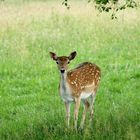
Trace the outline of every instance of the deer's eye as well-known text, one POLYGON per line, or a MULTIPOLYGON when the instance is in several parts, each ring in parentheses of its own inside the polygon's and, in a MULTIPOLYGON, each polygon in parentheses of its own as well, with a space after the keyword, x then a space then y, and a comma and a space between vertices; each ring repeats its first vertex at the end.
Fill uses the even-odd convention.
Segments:
POLYGON ((57 60, 56 63, 58 64, 57 60))
POLYGON ((71 61, 68 61, 68 65, 70 62, 71 61))

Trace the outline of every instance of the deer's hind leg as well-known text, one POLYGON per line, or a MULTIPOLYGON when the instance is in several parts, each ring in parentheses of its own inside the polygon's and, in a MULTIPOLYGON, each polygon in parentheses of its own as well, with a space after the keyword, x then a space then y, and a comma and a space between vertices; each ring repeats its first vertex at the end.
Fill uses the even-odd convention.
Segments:
POLYGON ((93 120, 94 114, 94 106, 95 98, 96 94, 94 93, 93 93, 90 98, 90 122, 94 121, 93 120))
POLYGON ((86 115, 87 112, 90 105, 88 101, 89 100, 82 100, 84 108, 82 116, 81 125, 80 123, 80 128, 83 129, 85 121, 86 115))

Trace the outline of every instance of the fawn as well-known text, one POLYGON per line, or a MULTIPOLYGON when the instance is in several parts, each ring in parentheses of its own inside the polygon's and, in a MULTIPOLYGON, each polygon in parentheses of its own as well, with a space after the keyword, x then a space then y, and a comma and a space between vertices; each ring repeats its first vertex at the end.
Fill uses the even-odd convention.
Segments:
POLYGON ((80 101, 82 101, 84 106, 84 107, 80 128, 83 128, 86 116, 86 114, 88 110, 89 107, 90 109, 90 119, 92 122, 93 116, 93 102, 94 104, 97 89, 101 75, 101 72, 99 67, 93 63, 87 62, 82 63, 74 69, 69 71, 68 70, 68 65, 70 62, 70 61, 74 59, 77 53, 74 51, 68 56, 62 56, 58 57, 55 53, 51 52, 50 53, 51 58, 55 61, 56 61, 58 68, 60 72, 61 78, 59 86, 60 95, 62 98, 65 104, 66 112, 66 122, 68 127, 69 127, 70 115, 70 103, 73 102, 75 103, 74 110, 74 126, 77 131, 77 125, 79 106, 80 108, 80 101), (89 98, 90 100, 87 99, 89 98))

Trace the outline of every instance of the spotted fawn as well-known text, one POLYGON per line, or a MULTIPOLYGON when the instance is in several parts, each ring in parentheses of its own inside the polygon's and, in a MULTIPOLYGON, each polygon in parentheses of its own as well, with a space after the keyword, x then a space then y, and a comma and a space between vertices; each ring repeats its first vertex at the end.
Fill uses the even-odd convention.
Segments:
POLYGON ((51 58, 57 63, 57 66, 60 72, 60 82, 59 87, 60 95, 62 99, 64 102, 66 110, 66 123, 69 128, 70 114, 70 106, 71 102, 74 102, 74 126, 77 131, 78 110, 79 111, 80 104, 81 100, 84 106, 82 118, 80 126, 80 128, 83 128, 86 116, 88 109, 90 109, 90 119, 92 122, 93 116, 93 107, 97 90, 99 83, 101 75, 101 71, 99 67, 96 65, 90 62, 84 62, 80 64, 75 68, 71 70, 68 71, 68 65, 70 62, 70 61, 74 59, 77 53, 74 51, 68 56, 57 56, 55 53, 51 52, 50 53, 51 58))

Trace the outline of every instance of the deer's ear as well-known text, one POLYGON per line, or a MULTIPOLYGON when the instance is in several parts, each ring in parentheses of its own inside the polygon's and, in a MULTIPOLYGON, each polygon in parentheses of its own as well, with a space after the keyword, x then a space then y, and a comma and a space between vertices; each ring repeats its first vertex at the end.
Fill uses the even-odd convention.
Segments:
POLYGON ((75 51, 71 53, 68 58, 70 59, 68 60, 73 60, 75 57, 77 53, 75 52, 77 51, 75 51))
POLYGON ((56 61, 57 59, 57 55, 55 53, 51 52, 50 51, 50 55, 52 59, 56 61))

